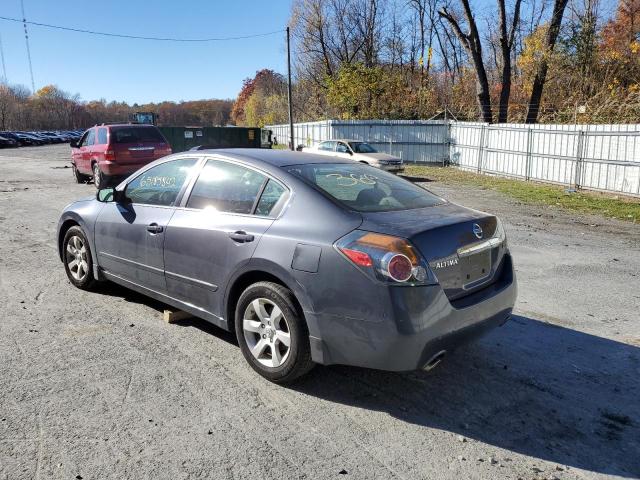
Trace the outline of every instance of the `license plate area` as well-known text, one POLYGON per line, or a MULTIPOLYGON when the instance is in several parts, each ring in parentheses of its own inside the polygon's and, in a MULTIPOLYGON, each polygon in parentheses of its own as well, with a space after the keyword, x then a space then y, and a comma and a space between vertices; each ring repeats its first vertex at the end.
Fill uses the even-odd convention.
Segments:
POLYGON ((463 283, 463 288, 468 289, 472 288, 480 284, 491 275, 491 250, 487 248, 487 250, 467 256, 460 257, 460 271, 463 283))

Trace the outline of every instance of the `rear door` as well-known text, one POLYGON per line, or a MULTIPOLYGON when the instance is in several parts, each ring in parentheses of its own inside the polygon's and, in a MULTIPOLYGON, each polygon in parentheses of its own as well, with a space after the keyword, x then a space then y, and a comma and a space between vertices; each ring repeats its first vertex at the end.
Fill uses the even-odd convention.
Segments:
POLYGON ((99 265, 104 270, 123 279, 160 293, 166 293, 163 253, 166 229, 173 214, 176 200, 198 160, 194 158, 181 158, 162 163, 146 170, 127 184, 125 192, 130 201, 126 203, 107 203, 98 216, 95 228, 95 241, 99 265))
POLYGON ((190 193, 183 202, 184 208, 177 209, 168 226, 165 241, 165 270, 168 292, 172 297, 194 305, 218 317, 225 317, 222 308, 222 296, 230 275, 251 258, 261 237, 270 226, 288 195, 287 188, 263 173, 243 165, 219 159, 208 159, 190 193))

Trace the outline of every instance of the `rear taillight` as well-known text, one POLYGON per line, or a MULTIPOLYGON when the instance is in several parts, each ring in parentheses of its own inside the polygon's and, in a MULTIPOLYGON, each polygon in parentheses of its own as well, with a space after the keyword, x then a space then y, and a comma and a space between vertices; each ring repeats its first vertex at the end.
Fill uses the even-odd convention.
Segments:
POLYGON ((115 152, 112 150, 106 150, 104 153, 104 159, 108 161, 115 161, 115 152))
POLYGON ((383 282, 414 285, 419 284, 435 283, 435 279, 426 262, 415 248, 405 239, 399 237, 364 231, 356 230, 336 242, 335 247, 350 261, 366 274, 383 282))

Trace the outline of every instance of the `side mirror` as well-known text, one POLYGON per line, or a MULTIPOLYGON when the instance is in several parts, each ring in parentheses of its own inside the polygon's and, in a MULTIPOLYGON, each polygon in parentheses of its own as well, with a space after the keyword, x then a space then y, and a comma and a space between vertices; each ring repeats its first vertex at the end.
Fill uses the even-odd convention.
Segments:
POLYGON ((96 195, 96 199, 100 202, 107 203, 115 200, 115 188, 113 187, 107 187, 109 188, 104 188, 97 191, 96 195))
POLYGON ((70 147, 73 148, 78 148, 78 142, 79 141, 71 139, 73 140, 70 141, 70 147))
POLYGON ((100 202, 106 203, 110 202, 123 203, 127 203, 128 199, 124 191, 118 190, 114 187, 109 187, 98 190, 96 194, 96 199, 100 202))

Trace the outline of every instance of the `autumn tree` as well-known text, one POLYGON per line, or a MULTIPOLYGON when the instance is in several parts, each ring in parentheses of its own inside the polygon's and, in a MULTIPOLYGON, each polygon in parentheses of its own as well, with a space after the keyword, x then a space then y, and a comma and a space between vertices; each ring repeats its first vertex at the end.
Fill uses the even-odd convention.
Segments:
POLYGON ((532 86, 526 119, 526 123, 536 123, 541 106, 541 101, 549 67, 548 57, 553 51, 560 32, 560 28, 565 10, 568 0, 555 0, 551 18, 543 47, 543 54, 536 71, 532 86))

